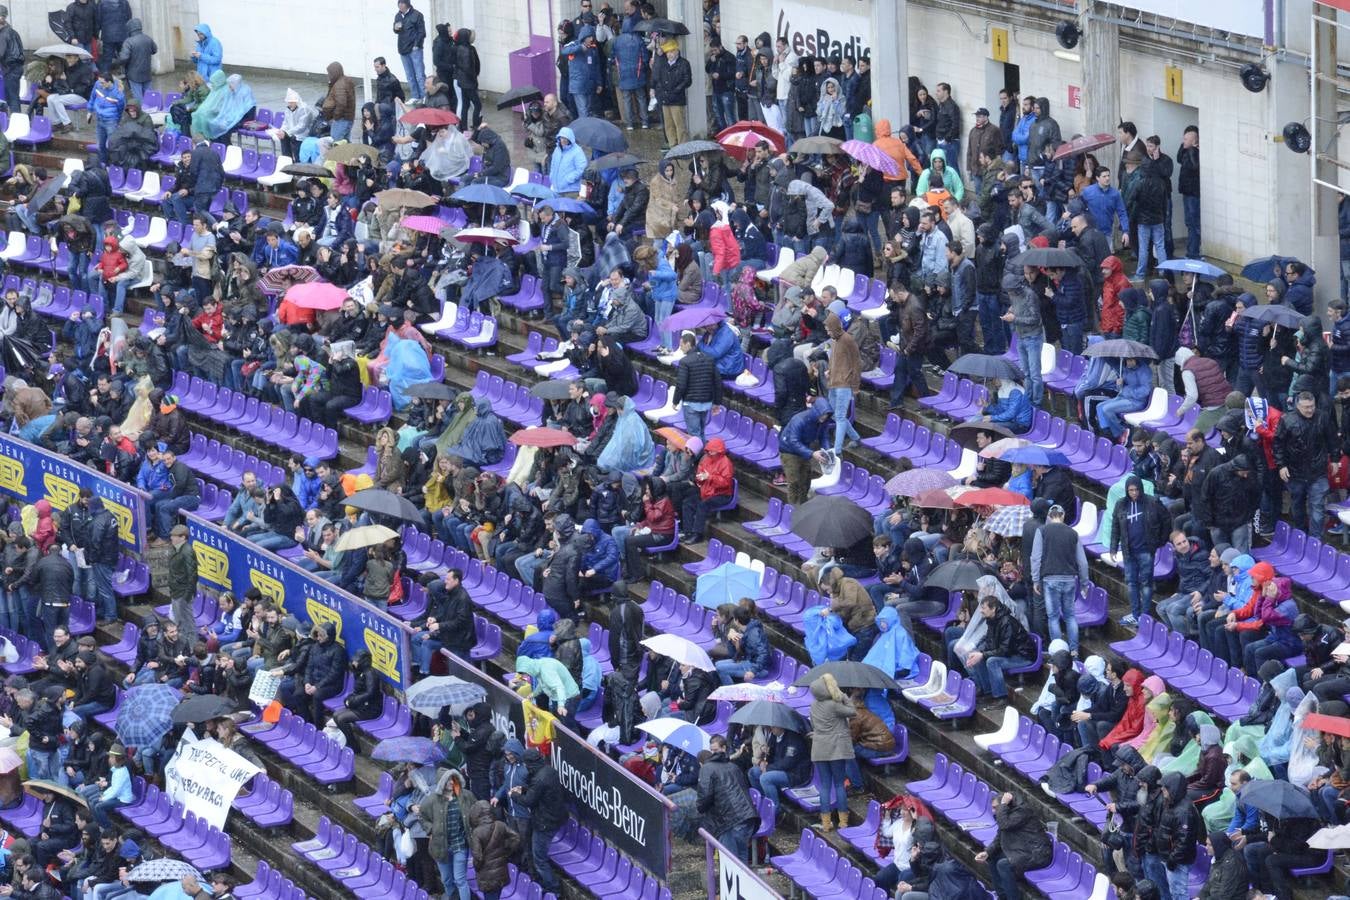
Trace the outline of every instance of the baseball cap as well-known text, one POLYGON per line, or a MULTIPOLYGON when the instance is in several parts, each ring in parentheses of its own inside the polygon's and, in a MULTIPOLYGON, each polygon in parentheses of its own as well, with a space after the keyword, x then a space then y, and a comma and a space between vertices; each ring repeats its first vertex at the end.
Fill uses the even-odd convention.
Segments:
POLYGON ((991 114, 988 109, 983 107, 979 107, 975 112, 975 116, 982 116, 987 117, 991 114))

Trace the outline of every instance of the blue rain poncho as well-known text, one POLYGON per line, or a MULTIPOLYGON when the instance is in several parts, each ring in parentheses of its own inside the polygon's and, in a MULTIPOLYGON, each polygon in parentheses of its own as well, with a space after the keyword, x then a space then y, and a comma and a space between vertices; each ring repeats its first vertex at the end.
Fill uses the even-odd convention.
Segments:
POLYGON ((475 405, 477 415, 465 430, 460 442, 449 449, 449 453, 460 457, 466 465, 482 468, 500 463, 505 453, 506 437, 500 418, 492 411, 490 402, 485 398, 478 398, 475 405))
POLYGON ((619 415, 610 439, 598 457, 597 465, 602 470, 616 469, 627 473, 649 468, 654 462, 655 449, 650 430, 630 401, 619 415))
POLYGON ((389 361, 384 370, 395 410, 403 410, 414 400, 404 393, 410 385, 432 381, 428 357, 421 344, 414 340, 399 338, 391 331, 386 342, 386 355, 389 361))

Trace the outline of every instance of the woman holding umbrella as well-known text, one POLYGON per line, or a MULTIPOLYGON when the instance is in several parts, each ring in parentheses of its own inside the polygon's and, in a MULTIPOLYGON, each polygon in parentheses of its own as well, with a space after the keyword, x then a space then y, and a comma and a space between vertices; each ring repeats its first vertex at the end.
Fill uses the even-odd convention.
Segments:
POLYGON ((830 814, 837 811, 839 827, 846 826, 848 818, 848 807, 844 782, 848 764, 856 759, 848 722, 857 714, 854 705, 839 687, 833 675, 827 673, 812 682, 810 688, 812 699, 810 717, 812 728, 811 756, 820 785, 821 830, 827 832, 834 830, 835 826, 830 814))

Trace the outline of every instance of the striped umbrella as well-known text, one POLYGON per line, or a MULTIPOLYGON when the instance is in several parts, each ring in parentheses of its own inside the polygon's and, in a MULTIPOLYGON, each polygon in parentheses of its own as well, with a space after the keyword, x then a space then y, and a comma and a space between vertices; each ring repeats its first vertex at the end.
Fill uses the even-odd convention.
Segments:
POLYGON ((1033 516, 1029 505, 1010 505, 996 508, 992 514, 985 520, 983 527, 990 533, 1009 538, 1021 536, 1024 524, 1033 516))
POLYGON ((318 271, 314 267, 299 265, 288 265, 269 270, 259 281, 260 286, 264 292, 271 294, 282 294, 293 284, 314 282, 320 279, 318 271))

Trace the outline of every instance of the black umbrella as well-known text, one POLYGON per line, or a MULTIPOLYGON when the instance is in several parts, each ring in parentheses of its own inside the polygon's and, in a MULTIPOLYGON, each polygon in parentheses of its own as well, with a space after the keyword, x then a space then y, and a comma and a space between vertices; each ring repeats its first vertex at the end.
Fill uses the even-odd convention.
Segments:
POLYGON ((71 42, 73 38, 73 34, 69 26, 67 13, 64 9, 48 13, 48 19, 49 27, 59 40, 66 42, 71 42))
POLYGON ((212 694, 192 695, 181 701, 171 714, 171 722, 178 724, 196 724, 229 715, 236 711, 236 705, 227 698, 212 694))
POLYGON ((1017 366, 1002 356, 976 353, 969 353, 959 357, 948 366, 948 371, 957 374, 980 378, 995 378, 1014 381, 1021 383, 1024 379, 1023 373, 1017 366))
POLYGON ((819 136, 798 139, 788 148, 790 153, 801 155, 831 155, 840 153, 842 142, 834 138, 819 136))
POLYGON ((386 490, 375 488, 369 488, 356 492, 344 501, 344 505, 351 506, 364 511, 417 523, 421 523, 423 519, 421 512, 407 498, 386 490))
POLYGON ((949 438, 955 440, 963 447, 975 449, 975 439, 978 434, 983 433, 990 435, 994 439, 1016 437, 1009 430, 1002 426, 986 422, 970 422, 956 425, 950 429, 949 438))
POLYGON ((783 703, 765 700, 757 700, 747 704, 733 714, 729 722, 749 726, 781 727, 787 730, 804 734, 810 729, 803 717, 793 709, 783 703))
POLYGON ((701 153, 724 152, 724 148, 716 142, 704 140, 692 140, 673 147, 664 154, 664 159, 670 159, 693 156, 701 153))
POLYGON ((792 532, 815 547, 830 548, 848 548, 873 532, 873 518, 871 513, 841 495, 816 496, 795 509, 792 516, 792 532))
POLYGON ((34 190, 28 202, 29 212, 35 215, 55 197, 66 183, 68 177, 63 174, 58 174, 45 180, 34 190))
POLYGON ((633 30, 640 33, 654 32, 667 35, 682 36, 690 35, 690 31, 683 23, 663 18, 655 18, 637 23, 633 30))
POLYGON ((1125 358, 1138 358, 1154 360, 1158 358, 1157 353, 1148 345, 1137 341, 1122 339, 1112 339, 1093 343, 1086 348, 1083 355, 1088 357, 1125 358))
POLYGON ((1304 317, 1299 312, 1291 307, 1281 304, 1254 305, 1243 310, 1242 316, 1255 319, 1259 322, 1296 329, 1301 328, 1304 317))
POLYGON ((978 590, 977 580, 988 573, 978 564, 965 560, 958 560, 943 563, 931 570, 924 582, 924 588, 936 588, 949 591, 978 590))
POLYGON ((621 130, 614 124, 596 117, 584 117, 571 122, 567 127, 571 128, 577 143, 598 152, 607 153, 623 151, 628 149, 628 143, 621 130))
POLYGON ((531 395, 547 401, 569 399, 571 380, 550 379, 535 384, 530 390, 531 395))
POLYGON ((534 100, 542 100, 543 94, 539 88, 532 86, 524 86, 509 90, 500 96, 497 101, 497 109, 500 110, 527 103, 534 100))
POLYGON ((794 686, 807 686, 825 674, 832 674, 841 688, 875 689, 886 690, 901 690, 901 686, 893 678, 871 664, 857 661, 840 660, 827 662, 816 666, 793 682, 794 686))
POLYGON ((651 160, 643 159, 627 152, 612 152, 591 161, 586 168, 590 171, 600 172, 608 170, 628 168, 651 162, 651 160))
POLYGON ((330 178, 334 177, 334 173, 324 166, 311 163, 292 163, 283 167, 281 171, 285 174, 302 177, 313 177, 330 178))
POLYGON ((1032 248, 1023 252, 1011 260, 1012 264, 1020 266, 1059 268, 1072 268, 1082 265, 1082 259, 1073 251, 1066 248, 1049 247, 1045 248, 1032 248))
POLYGON ((431 381, 414 384, 404 389, 404 393, 411 397, 435 400, 450 400, 457 394, 456 390, 443 382, 431 381))
POLYGON ((1259 779, 1250 782, 1239 792, 1239 798, 1243 804, 1256 808, 1276 819, 1318 819, 1319 815, 1307 792, 1284 780, 1259 779))

